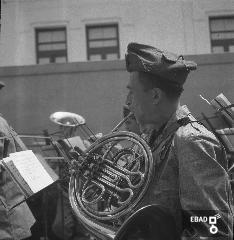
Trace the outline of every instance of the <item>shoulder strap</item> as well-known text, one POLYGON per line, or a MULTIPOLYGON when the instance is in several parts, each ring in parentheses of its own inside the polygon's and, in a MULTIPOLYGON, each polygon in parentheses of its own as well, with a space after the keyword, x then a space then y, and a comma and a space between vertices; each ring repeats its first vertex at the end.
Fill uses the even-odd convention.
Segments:
POLYGON ((191 122, 192 121, 188 118, 190 117, 185 117, 178 120, 168 128, 166 132, 163 135, 161 139, 152 150, 152 152, 153 152, 159 149, 163 149, 159 152, 158 151, 159 156, 158 161, 153 164, 155 164, 155 168, 157 168, 157 173, 155 173, 155 179, 160 179, 160 178, 162 175, 169 160, 169 158, 167 157, 169 153, 169 148, 170 150, 171 146, 175 132, 182 126, 186 126, 187 124, 191 122))
POLYGON ((164 142, 164 140, 168 138, 168 137, 173 135, 181 126, 185 126, 192 121, 190 119, 189 117, 185 117, 183 118, 182 118, 178 120, 168 128, 162 136, 161 141, 160 140, 158 144, 157 142, 157 145, 153 147, 152 151, 154 151, 160 147, 164 142))

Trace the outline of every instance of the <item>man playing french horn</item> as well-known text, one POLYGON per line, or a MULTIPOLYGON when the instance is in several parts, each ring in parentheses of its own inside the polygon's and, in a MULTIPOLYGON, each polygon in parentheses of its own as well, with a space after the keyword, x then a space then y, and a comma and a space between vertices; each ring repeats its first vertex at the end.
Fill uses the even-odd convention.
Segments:
POLYGON ((142 133, 142 139, 139 135, 129 132, 117 132, 119 124, 108 134, 98 139, 84 152, 78 151, 72 159, 69 195, 71 206, 78 220, 91 234, 102 240, 169 240, 209 240, 213 239, 224 240, 232 240, 233 234, 233 205, 232 194, 227 171, 227 162, 224 149, 215 136, 193 117, 186 106, 180 106, 180 96, 183 90, 183 86, 190 71, 195 70, 197 66, 194 62, 184 60, 183 56, 179 56, 145 45, 134 43, 129 43, 126 58, 126 67, 131 76, 127 85, 128 91, 126 103, 136 119, 142 133))
MULTIPOLYGON (((162 51, 151 46, 134 43, 130 43, 127 48, 126 61, 127 70, 130 74, 130 79, 127 86, 128 92, 126 103, 135 117, 153 153, 154 168, 155 172, 149 188, 143 201, 147 204, 156 204, 165 208, 176 222, 176 229, 180 237, 177 239, 225 239, 229 240, 233 239, 233 214, 232 197, 227 170, 227 163, 225 153, 223 148, 214 135, 193 117, 186 106, 180 106, 179 102, 183 87, 189 72, 196 69, 197 65, 193 62, 184 60, 183 56, 178 56, 174 54, 162 51)), ((155 239, 164 240, 164 235, 157 236, 157 229, 149 227, 148 237, 139 239, 155 239)), ((128 239, 134 239, 134 234, 141 229, 141 225, 137 225, 129 235, 128 239)), ((145 217, 142 225, 150 224, 145 217)))

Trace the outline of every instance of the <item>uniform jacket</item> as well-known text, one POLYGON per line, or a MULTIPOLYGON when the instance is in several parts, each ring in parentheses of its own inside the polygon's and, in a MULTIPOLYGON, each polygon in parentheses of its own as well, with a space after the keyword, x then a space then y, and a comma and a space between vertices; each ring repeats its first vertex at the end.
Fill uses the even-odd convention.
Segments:
POLYGON ((225 239, 232 240, 233 214, 232 196, 227 169, 227 162, 224 150, 214 135, 209 131, 192 116, 186 106, 181 106, 167 123, 161 132, 155 138, 151 146, 152 148, 154 163, 154 176, 145 199, 145 203, 159 204, 167 207, 176 219, 177 227, 182 239, 225 239), (191 222, 191 217, 200 216, 199 214, 207 216, 218 214, 222 217, 217 219, 218 235, 211 234, 209 230, 211 226, 207 221, 199 224, 191 222), (173 127, 177 120, 188 116, 191 122, 183 125, 174 132, 173 127))
MULTIPOLYGON (((25 202, 21 204, 11 210, 8 211, 9 208, 23 200, 23 195, 18 187, 11 178, 5 169, 0 165, 0 239, 9 240, 16 240, 23 239, 27 237, 31 236, 30 227, 34 224, 35 220, 29 208, 25 202)), ((16 151, 16 147, 14 141, 12 137, 10 128, 5 119, 0 116, 0 138, 5 137, 10 140, 8 147, 7 155, 11 153, 16 151)), ((4 158, 3 154, 4 150, 4 141, 2 138, 0 141, 0 159, 4 158)))

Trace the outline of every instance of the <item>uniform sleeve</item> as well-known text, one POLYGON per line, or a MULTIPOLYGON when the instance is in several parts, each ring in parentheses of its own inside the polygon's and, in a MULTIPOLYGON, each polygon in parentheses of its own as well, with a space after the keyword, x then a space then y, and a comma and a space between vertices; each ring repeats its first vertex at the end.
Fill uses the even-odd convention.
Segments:
POLYGON ((0 131, 0 161, 3 157, 4 147, 4 142, 5 134, 1 132, 1 129, 0 131))
POLYGON ((224 168, 220 163, 224 162, 225 154, 217 141, 213 139, 209 139, 208 137, 193 136, 186 139, 180 140, 177 149, 177 156, 179 164, 180 197, 181 205, 184 215, 184 223, 187 229, 184 231, 184 235, 193 236, 197 239, 201 239, 202 236, 210 235, 210 237, 205 239, 212 239, 218 235, 218 239, 232 239, 232 198, 228 176, 224 168), (210 228, 212 224, 209 224, 209 216, 213 216, 217 214, 222 217, 216 218, 218 230, 218 233, 211 233, 210 228), (196 216, 208 216, 207 222, 194 222, 196 216))
MULTIPOLYGON (((9 127, 5 119, 3 119, 0 115, 0 160, 1 160, 5 157, 6 157, 8 153, 10 140, 7 134, 8 132, 8 127, 9 127)), ((4 169, 2 165, 0 163, 0 185, 1 187, 4 183, 4 178, 3 169, 4 169)))
MULTIPOLYGON (((0 130, 0 162, 3 158, 4 152, 4 144, 5 138, 4 140, 5 134, 3 134, 0 130)), ((0 163, 0 187, 3 183, 3 167, 0 163)))
POLYGON ((6 151, 6 154, 12 152, 12 150, 15 151, 15 148, 12 146, 10 146, 8 145, 13 145, 15 144, 11 144, 7 145, 6 143, 6 140, 8 140, 10 144, 10 141, 14 141, 10 139, 12 138, 11 137, 9 133, 9 126, 6 120, 4 119, 0 116, 0 159, 1 159, 6 156, 4 156, 4 151, 6 151), (4 150, 4 145, 8 147, 8 146, 10 147, 6 149, 5 148, 4 150))

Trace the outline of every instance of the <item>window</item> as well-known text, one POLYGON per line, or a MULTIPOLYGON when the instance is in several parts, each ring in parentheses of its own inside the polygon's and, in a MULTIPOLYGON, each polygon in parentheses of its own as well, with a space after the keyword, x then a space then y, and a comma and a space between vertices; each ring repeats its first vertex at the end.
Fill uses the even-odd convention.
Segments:
POLYGON ((233 52, 234 52, 234 16, 227 16, 223 17, 211 17, 210 20, 210 26, 211 46, 211 51, 214 53, 233 52))
POLYGON ((62 63, 67 62, 67 46, 66 33, 66 29, 64 28, 56 28, 50 29, 46 28, 48 29, 36 29, 36 46, 37 62, 38 64, 55 63, 62 63))
POLYGON ((102 25, 88 26, 86 27, 87 47, 87 54, 88 60, 112 60, 120 58, 119 47, 119 42, 118 25, 116 24, 112 24, 110 25, 102 25))

